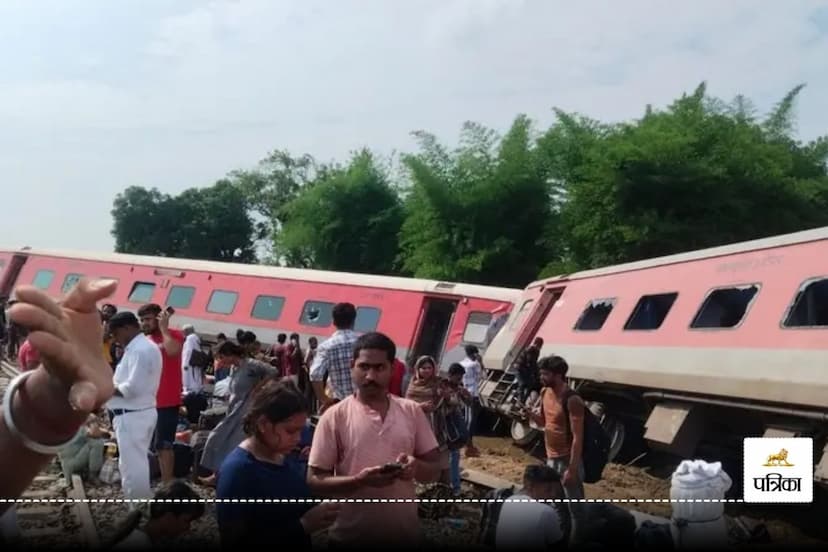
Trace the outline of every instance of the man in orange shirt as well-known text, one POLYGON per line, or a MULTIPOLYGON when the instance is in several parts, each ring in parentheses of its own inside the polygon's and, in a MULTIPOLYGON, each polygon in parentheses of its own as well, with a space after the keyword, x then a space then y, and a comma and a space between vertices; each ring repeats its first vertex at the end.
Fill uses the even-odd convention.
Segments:
MULTIPOLYGON (((585 405, 582 398, 571 389, 566 380, 568 365, 561 356, 549 356, 538 360, 540 380, 543 387, 541 391, 541 412, 525 411, 535 423, 544 427, 547 465, 557 472, 564 487, 566 499, 584 499, 584 468, 582 459, 585 405)), ((576 534, 582 510, 579 503, 570 503, 569 508, 572 514, 573 522, 572 533, 576 534)))
POLYGON ((165 484, 174 478, 174 455, 173 448, 178 421, 178 414, 182 399, 183 378, 181 368, 181 352, 184 340, 183 332, 169 328, 170 313, 163 310, 158 304, 148 304, 141 307, 138 311, 142 332, 160 348, 163 361, 162 373, 156 397, 157 421, 155 433, 155 447, 157 451, 162 480, 165 484))

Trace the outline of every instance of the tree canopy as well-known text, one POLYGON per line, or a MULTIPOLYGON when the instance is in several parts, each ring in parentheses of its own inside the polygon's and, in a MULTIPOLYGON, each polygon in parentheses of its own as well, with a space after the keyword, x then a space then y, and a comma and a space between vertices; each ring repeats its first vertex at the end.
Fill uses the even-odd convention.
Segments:
POLYGON ((519 287, 539 277, 828 225, 828 136, 804 143, 795 139, 795 103, 804 86, 795 87, 763 118, 744 95, 727 102, 708 95, 705 82, 662 109, 646 106, 640 119, 610 124, 556 109, 553 125, 536 131, 530 118, 520 114, 503 135, 472 121, 463 125, 458 146, 449 148, 425 130, 413 133, 418 150, 401 155, 399 165, 361 149, 345 163, 320 163, 307 153, 298 157, 277 149, 252 170, 235 170, 209 188, 191 189, 173 198, 154 189, 131 187, 117 196, 113 210, 116 251, 252 262, 257 240, 272 244, 272 258, 259 260, 309 268, 388 274, 519 287))

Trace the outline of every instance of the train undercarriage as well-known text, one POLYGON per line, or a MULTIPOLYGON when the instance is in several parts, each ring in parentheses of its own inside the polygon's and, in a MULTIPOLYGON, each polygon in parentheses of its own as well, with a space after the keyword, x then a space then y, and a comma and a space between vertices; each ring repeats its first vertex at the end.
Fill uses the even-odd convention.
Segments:
MULTIPOLYGON (((697 395, 572 379, 569 384, 583 396, 588 407, 601 421, 611 440, 610 460, 627 460, 643 450, 655 451, 683 458, 703 456, 741 459, 743 437, 812 437, 814 441, 814 479, 821 487, 828 488, 828 410, 806 409, 789 405, 769 404, 709 395, 697 395)), ((520 401, 516 375, 513 371, 489 369, 479 390, 482 407, 496 414, 509 424, 511 437, 517 445, 528 446, 543 436, 541 428, 526 419, 518 408, 520 401)), ((534 408, 539 406, 540 395, 532 393, 526 401, 527 406, 534 408)))

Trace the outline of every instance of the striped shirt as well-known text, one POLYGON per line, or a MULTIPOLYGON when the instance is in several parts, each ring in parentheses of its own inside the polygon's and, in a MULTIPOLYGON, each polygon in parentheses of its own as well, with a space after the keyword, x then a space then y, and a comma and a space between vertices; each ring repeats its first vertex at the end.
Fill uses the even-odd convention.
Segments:
POLYGON ((338 330, 328 339, 319 345, 310 370, 310 377, 311 381, 321 382, 328 373, 328 383, 332 390, 336 399, 342 400, 351 395, 354 391, 351 375, 351 364, 353 356, 353 346, 358 337, 357 333, 352 330, 338 330))

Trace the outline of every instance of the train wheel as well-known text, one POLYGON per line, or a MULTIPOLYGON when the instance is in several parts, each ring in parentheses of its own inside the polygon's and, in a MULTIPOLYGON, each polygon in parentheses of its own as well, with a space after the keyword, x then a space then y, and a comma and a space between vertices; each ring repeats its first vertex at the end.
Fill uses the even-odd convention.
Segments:
POLYGON ((606 408, 603 403, 593 402, 587 405, 591 412, 601 421, 601 425, 610 437, 609 461, 612 462, 618 455, 623 447, 626 435, 626 427, 622 421, 606 413, 606 408))
POLYGON ((522 422, 518 420, 512 420, 510 433, 513 440, 518 446, 527 446, 537 437, 538 431, 531 427, 528 422, 522 422))

